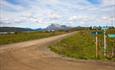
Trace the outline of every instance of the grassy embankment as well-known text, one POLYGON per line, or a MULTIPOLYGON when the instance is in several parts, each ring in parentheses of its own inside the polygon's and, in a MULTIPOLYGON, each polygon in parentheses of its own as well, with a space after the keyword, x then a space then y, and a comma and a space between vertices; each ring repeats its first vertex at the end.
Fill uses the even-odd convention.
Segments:
MULTIPOLYGON (((115 39, 113 39, 107 38, 108 47, 107 48, 108 57, 105 58, 103 55, 103 34, 99 35, 98 34, 99 42, 99 58, 96 58, 95 53, 96 55, 95 50, 95 46, 96 48, 95 43, 95 36, 94 36, 90 33, 93 31, 89 30, 84 30, 86 31, 81 31, 76 34, 75 35, 68 38, 64 39, 61 41, 57 43, 50 46, 50 49, 55 52, 64 56, 72 57, 78 59, 84 59, 88 60, 86 59, 97 60, 111 60, 115 61, 115 55, 114 57, 110 57, 111 55, 112 48, 113 46, 115 51, 115 39)), ((108 30, 107 33, 112 33, 110 34, 114 33, 115 35, 115 30, 108 30)))
POLYGON ((66 32, 63 32, 59 31, 61 32, 58 31, 56 32, 28 32, 30 33, 25 32, 21 32, 14 34, 0 35, 0 45, 13 43, 25 41, 30 40, 37 39, 44 38, 56 35, 63 34, 66 32))

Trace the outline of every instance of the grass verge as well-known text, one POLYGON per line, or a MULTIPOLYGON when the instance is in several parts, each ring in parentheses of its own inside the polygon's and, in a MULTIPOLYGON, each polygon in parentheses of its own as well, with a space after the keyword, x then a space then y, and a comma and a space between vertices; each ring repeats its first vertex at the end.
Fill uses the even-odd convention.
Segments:
POLYGON ((27 32, 29 33, 25 32, 21 32, 14 34, 0 35, 0 45, 13 43, 25 41, 30 40, 39 39, 48 37, 57 35, 62 34, 66 33, 65 32, 61 32, 57 31, 58 32, 27 32))
MULTIPOLYGON (((50 46, 49 47, 51 50, 55 52, 64 56, 66 56, 78 59, 81 59, 90 60, 88 59, 93 60, 110 60, 115 61, 115 55, 114 57, 104 57, 103 54, 103 34, 102 34, 98 36, 99 40, 99 56, 97 59, 95 55, 96 54, 95 51, 96 50, 95 47, 96 47, 95 44, 95 36, 94 36, 90 33, 94 31, 88 30, 84 30, 82 31, 81 31, 75 34, 75 35, 68 38, 63 39, 62 41, 58 42, 57 43, 50 46)), ((112 47, 115 47, 115 43, 112 42, 115 42, 115 39, 107 39, 108 45, 107 51, 108 55, 109 56, 110 56, 112 55, 108 53, 112 53, 111 52, 112 47)), ((110 31, 106 31, 109 33, 115 33, 115 30, 108 30, 110 31)), ((114 49, 115 51, 115 48, 114 49)))

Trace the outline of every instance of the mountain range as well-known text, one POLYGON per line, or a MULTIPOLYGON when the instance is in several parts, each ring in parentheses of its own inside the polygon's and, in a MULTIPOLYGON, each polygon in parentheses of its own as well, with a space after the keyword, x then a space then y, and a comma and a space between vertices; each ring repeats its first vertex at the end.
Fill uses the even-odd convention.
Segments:
POLYGON ((0 27, 0 32, 20 32, 33 31, 45 31, 58 30, 66 30, 71 28, 72 27, 67 27, 66 25, 52 24, 50 25, 45 28, 39 28, 35 29, 27 28, 13 27, 0 27))

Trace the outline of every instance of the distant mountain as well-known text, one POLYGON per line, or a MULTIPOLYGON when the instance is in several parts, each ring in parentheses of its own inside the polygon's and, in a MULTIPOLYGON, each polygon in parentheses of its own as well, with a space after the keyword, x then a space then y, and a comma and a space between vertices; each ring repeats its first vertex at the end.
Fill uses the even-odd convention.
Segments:
POLYGON ((25 28, 13 27, 0 27, 0 32, 19 32, 30 31, 34 31, 34 30, 29 28, 25 28))
POLYGON ((36 28, 38 29, 33 29, 36 31, 45 31, 45 28, 36 28))
POLYGON ((66 25, 52 24, 48 26, 49 27, 43 28, 33 29, 27 28, 13 27, 0 27, 0 32, 22 32, 35 31, 43 31, 56 30, 67 30, 71 28, 71 27, 66 26, 66 25))
POLYGON ((46 29, 47 30, 66 30, 71 28, 69 27, 68 27, 65 25, 53 24, 49 25, 46 29))

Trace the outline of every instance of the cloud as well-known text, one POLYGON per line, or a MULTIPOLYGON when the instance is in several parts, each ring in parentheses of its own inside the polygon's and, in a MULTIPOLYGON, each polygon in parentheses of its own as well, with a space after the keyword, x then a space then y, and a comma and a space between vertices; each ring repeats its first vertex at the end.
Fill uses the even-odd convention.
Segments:
POLYGON ((115 17, 108 17, 105 16, 98 18, 97 22, 100 23, 113 24, 115 21, 115 17))
POLYGON ((13 12, 17 11, 21 11, 25 9, 24 8, 23 6, 15 5, 14 5, 10 3, 5 0, 1 0, 0 3, 0 9, 6 11, 13 11, 11 12, 15 11, 13 12))
POLYGON ((62 16, 56 13, 48 13, 48 17, 51 19, 56 20, 61 18, 62 16))
POLYGON ((102 0, 102 6, 106 6, 115 5, 115 0, 102 0))
POLYGON ((45 0, 50 4, 55 4, 59 3, 59 0, 45 0))
POLYGON ((66 25, 69 25, 66 23, 70 22, 74 25, 72 26, 78 25, 76 24, 83 25, 94 25, 93 23, 95 23, 95 25, 100 25, 104 25, 104 23, 113 23, 113 25, 115 21, 113 17, 115 16, 114 12, 115 10, 115 4, 114 0, 99 0, 102 1, 98 4, 89 3, 89 1, 97 1, 95 0, 13 0, 17 2, 15 4, 10 1, 12 0, 1 0, 0 5, 0 22, 3 22, 4 26, 9 26, 5 24, 6 23, 12 24, 13 27, 14 26, 23 26, 32 27, 37 27, 38 24, 38 27, 43 25, 43 27, 46 23, 47 26, 48 24, 53 22, 54 23, 62 23, 66 25), (102 17, 107 17, 106 19, 102 17), (40 24, 43 23, 45 23, 44 24, 40 24), (85 24, 80 24, 83 23, 85 24), (96 22, 97 20, 97 24, 96 22), (111 19, 111 22, 110 21, 111 19))
POLYGON ((78 20, 77 16, 73 16, 68 19, 70 23, 75 22, 78 20))
POLYGON ((79 16, 73 16, 68 19, 68 21, 72 23, 77 22, 86 22, 93 21, 95 18, 92 16, 83 16, 77 15, 79 16))

